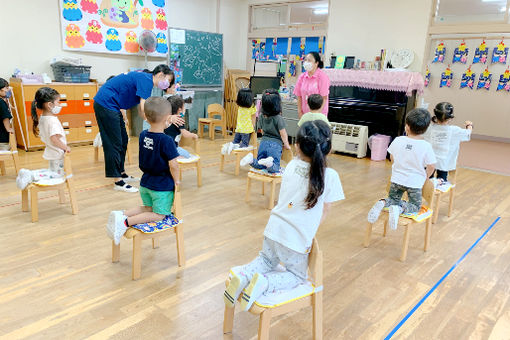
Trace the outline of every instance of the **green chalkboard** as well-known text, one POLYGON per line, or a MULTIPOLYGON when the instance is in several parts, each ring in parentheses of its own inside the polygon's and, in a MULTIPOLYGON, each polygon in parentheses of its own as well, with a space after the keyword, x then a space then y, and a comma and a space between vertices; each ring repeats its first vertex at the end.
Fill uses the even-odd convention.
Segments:
POLYGON ((221 87, 223 83, 223 35, 221 34, 190 30, 185 30, 185 42, 182 44, 177 44, 173 42, 170 34, 170 44, 169 63, 176 73, 177 79, 184 87, 194 86, 221 87))

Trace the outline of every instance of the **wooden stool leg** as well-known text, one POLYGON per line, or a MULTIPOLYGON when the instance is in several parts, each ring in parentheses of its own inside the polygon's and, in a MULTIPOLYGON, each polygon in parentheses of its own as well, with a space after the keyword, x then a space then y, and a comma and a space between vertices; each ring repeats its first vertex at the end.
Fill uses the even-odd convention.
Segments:
POLYGON ((19 157, 17 152, 15 153, 13 153, 13 160, 16 173, 17 175, 20 169, 19 166, 19 157))
POLYGON ((6 175, 5 161, 0 161, 0 172, 2 176, 6 175))
POLYGON ((76 193, 74 189, 74 185, 73 178, 68 178, 66 182, 67 182, 67 186, 70 198, 71 206, 72 210, 72 214, 74 215, 78 214, 79 211, 76 197, 76 193))
POLYGON ((59 198, 59 202, 60 204, 64 204, 65 202, 65 194, 64 189, 59 189, 58 192, 59 198))
POLYGON ((29 189, 25 189, 21 191, 22 199, 22 210, 23 212, 27 212, 29 211, 28 190, 29 189))
POLYGON ((197 168, 197 183, 198 187, 201 187, 202 185, 202 175, 201 162, 202 161, 198 160, 196 168, 197 168))
POLYGON ((184 266, 185 264, 184 242, 183 235, 183 229, 182 224, 178 224, 175 228, 176 240, 178 263, 179 266, 184 266))
POLYGON ((35 187, 30 190, 31 202, 31 208, 32 222, 37 222, 38 220, 38 192, 36 188, 35 187))
POLYGON ((427 251, 430 244, 431 234, 432 222, 430 218, 429 218, 426 223, 425 238, 424 247, 424 251, 427 251))
POLYGON ((363 242, 364 247, 368 247, 369 246, 372 232, 373 224, 368 222, 365 236, 364 243, 363 242))
POLYGON ((139 279, 141 275, 141 238, 137 235, 136 234, 133 238, 133 244, 132 265, 132 279, 135 280, 139 279))
POLYGON ((235 175, 238 176, 240 171, 240 165, 241 155, 240 153, 236 153, 236 160, 235 175))
POLYGON ((384 221, 383 228, 383 237, 386 237, 387 233, 388 224, 388 220, 387 219, 384 221))
POLYGON ((225 306, 224 314, 223 329, 223 333, 226 334, 231 333, 233 329, 234 318, 235 306, 233 307, 229 307, 225 306))
POLYGON ((271 318, 271 313, 270 309, 266 309, 265 311, 260 314, 259 324, 258 335, 258 339, 261 340, 269 340, 269 334, 271 318))
POLYGON ((406 225, 405 227, 403 244, 402 249, 400 260, 403 262, 406 260, 410 234, 409 225, 406 225))
POLYGON ((322 291, 313 295, 313 340, 322 340, 323 328, 323 303, 322 296, 323 292, 322 291))
POLYGON ((220 171, 222 172, 224 171, 225 155, 222 154, 220 160, 220 171))
POLYGON ((249 202, 250 201, 251 187, 251 178, 249 177, 247 177, 247 186, 245 198, 245 202, 249 202))
POLYGON ((120 256, 120 244, 118 245, 115 244, 113 240, 112 243, 112 263, 116 263, 119 262, 120 256))
POLYGON ((94 147, 94 158, 95 162, 98 162, 99 158, 99 147, 94 147))
POLYGON ((435 201, 436 199, 435 206, 436 207, 432 207, 433 210, 432 223, 437 223, 439 212, 441 196, 442 195, 438 194, 437 195, 434 193, 436 196, 435 201))
POLYGON ((216 124, 212 123, 209 125, 210 131, 210 139, 214 141, 215 137, 215 125, 216 124))
POLYGON ((270 193, 268 209, 270 210, 273 209, 275 200, 276 188, 276 183, 277 182, 273 181, 271 183, 271 193, 270 193))
POLYGON ((199 123, 198 130, 199 137, 202 138, 203 136, 203 125, 200 121, 199 123))
POLYGON ((455 187, 453 187, 450 189, 449 206, 448 213, 448 217, 451 217, 452 211, 453 213, 454 197, 454 193, 455 187))
POLYGON ((152 239, 152 245, 153 249, 155 249, 159 248, 160 244, 159 239, 159 237, 155 237, 153 238, 152 239))

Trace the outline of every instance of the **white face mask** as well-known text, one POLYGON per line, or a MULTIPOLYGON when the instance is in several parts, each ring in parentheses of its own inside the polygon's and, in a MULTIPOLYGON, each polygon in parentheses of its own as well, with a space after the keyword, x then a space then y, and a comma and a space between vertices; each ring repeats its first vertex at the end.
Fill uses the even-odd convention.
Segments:
POLYGON ((58 115, 61 111, 62 107, 60 106, 54 106, 51 110, 52 113, 56 115, 58 115))
POLYGON ((303 64, 304 69, 307 71, 311 71, 313 68, 313 64, 311 62, 305 61, 303 64))

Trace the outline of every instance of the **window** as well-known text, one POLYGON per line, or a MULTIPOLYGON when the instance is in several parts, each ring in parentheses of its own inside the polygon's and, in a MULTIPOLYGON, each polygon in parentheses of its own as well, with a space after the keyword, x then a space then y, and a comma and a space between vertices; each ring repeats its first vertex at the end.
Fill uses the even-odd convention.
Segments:
POLYGON ((441 23, 451 24, 477 22, 503 22, 507 16, 505 16, 507 9, 507 0, 437 0, 434 22, 441 23))

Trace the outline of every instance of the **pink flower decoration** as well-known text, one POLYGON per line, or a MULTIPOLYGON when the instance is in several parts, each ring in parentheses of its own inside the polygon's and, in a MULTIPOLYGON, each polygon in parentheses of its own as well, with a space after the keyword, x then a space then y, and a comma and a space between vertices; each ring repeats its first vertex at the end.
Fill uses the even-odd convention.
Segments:
POLYGON ((451 80, 448 80, 446 84, 447 87, 450 87, 451 85, 451 80))
POLYGON ((504 63, 506 62, 506 57, 504 56, 500 56, 499 61, 499 62, 504 63))
POLYGON ((486 82, 485 84, 485 88, 488 89, 490 88, 490 82, 486 82))
POLYGON ((510 91, 510 84, 508 83, 507 83, 504 88, 506 91, 510 91))
POLYGON ((462 64, 463 63, 466 63, 467 59, 464 55, 461 59, 462 64))
POLYGON ((481 62, 484 63, 485 63, 487 59, 488 58, 484 55, 483 57, 482 55, 481 62))

